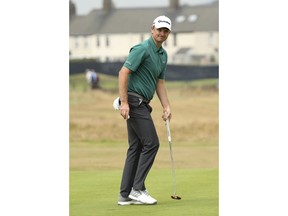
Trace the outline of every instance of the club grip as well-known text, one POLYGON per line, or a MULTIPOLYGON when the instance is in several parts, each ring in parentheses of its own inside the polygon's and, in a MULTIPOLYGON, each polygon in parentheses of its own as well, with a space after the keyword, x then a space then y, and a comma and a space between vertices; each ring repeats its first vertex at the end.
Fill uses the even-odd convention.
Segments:
POLYGON ((166 126, 168 137, 168 141, 170 142, 173 140, 171 138, 170 125, 169 119, 167 119, 166 122, 166 126))

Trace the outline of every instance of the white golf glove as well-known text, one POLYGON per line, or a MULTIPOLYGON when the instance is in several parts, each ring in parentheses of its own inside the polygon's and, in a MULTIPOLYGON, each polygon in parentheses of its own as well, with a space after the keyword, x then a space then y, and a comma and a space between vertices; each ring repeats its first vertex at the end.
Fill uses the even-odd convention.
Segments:
MULTIPOLYGON (((118 97, 114 100, 113 104, 113 108, 116 110, 120 110, 121 100, 120 102, 120 97, 118 97)), ((127 119, 131 118, 130 117, 129 114, 127 119)))
POLYGON ((120 103, 121 105, 120 98, 121 97, 117 97, 114 101, 113 103, 113 107, 115 110, 119 110, 120 108, 120 103))

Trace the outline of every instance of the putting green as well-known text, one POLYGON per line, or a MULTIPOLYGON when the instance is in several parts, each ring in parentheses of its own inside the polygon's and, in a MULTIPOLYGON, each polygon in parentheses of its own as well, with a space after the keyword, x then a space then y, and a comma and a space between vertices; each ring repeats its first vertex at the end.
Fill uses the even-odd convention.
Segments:
POLYGON ((80 171, 70 171, 70 216, 94 216, 98 215, 115 216, 134 215, 143 216, 148 214, 153 215, 165 216, 174 215, 189 216, 193 215, 202 216, 214 216, 218 215, 218 169, 201 169, 194 170, 184 169, 176 170, 177 186, 177 195, 181 196, 182 200, 175 200, 171 199, 174 189, 173 180, 171 170, 167 169, 152 169, 146 181, 146 186, 152 196, 158 200, 157 205, 150 206, 146 205, 122 206, 117 206, 117 201, 122 170, 80 171))

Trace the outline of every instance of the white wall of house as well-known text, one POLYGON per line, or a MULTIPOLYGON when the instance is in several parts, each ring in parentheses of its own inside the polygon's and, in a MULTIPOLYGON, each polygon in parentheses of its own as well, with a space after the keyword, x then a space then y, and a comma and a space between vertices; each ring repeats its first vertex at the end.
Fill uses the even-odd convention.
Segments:
MULTIPOLYGON (((124 61, 128 54, 131 47, 150 37, 150 32, 143 34, 128 33, 122 34, 93 35, 81 36, 70 36, 69 43, 70 41, 70 59, 95 58, 101 62, 110 61, 124 61)), ((218 32, 193 32, 189 33, 177 33, 175 40, 175 36, 172 32, 163 46, 166 50, 168 54, 168 63, 173 64, 173 58, 174 54, 181 48, 190 48, 193 50, 193 54, 198 55, 203 55, 207 56, 208 61, 212 55, 215 59, 216 63, 218 63, 219 36, 218 32)), ((209 65, 209 61, 205 63, 209 65)))

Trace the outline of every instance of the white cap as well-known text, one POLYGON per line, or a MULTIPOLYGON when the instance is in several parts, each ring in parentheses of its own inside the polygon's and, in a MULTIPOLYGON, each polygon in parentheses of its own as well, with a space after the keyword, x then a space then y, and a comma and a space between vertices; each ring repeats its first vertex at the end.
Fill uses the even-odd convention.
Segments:
POLYGON ((172 24, 170 19, 168 17, 164 16, 158 16, 153 22, 152 27, 154 24, 155 28, 159 29, 157 28, 167 28, 171 31, 172 24))

